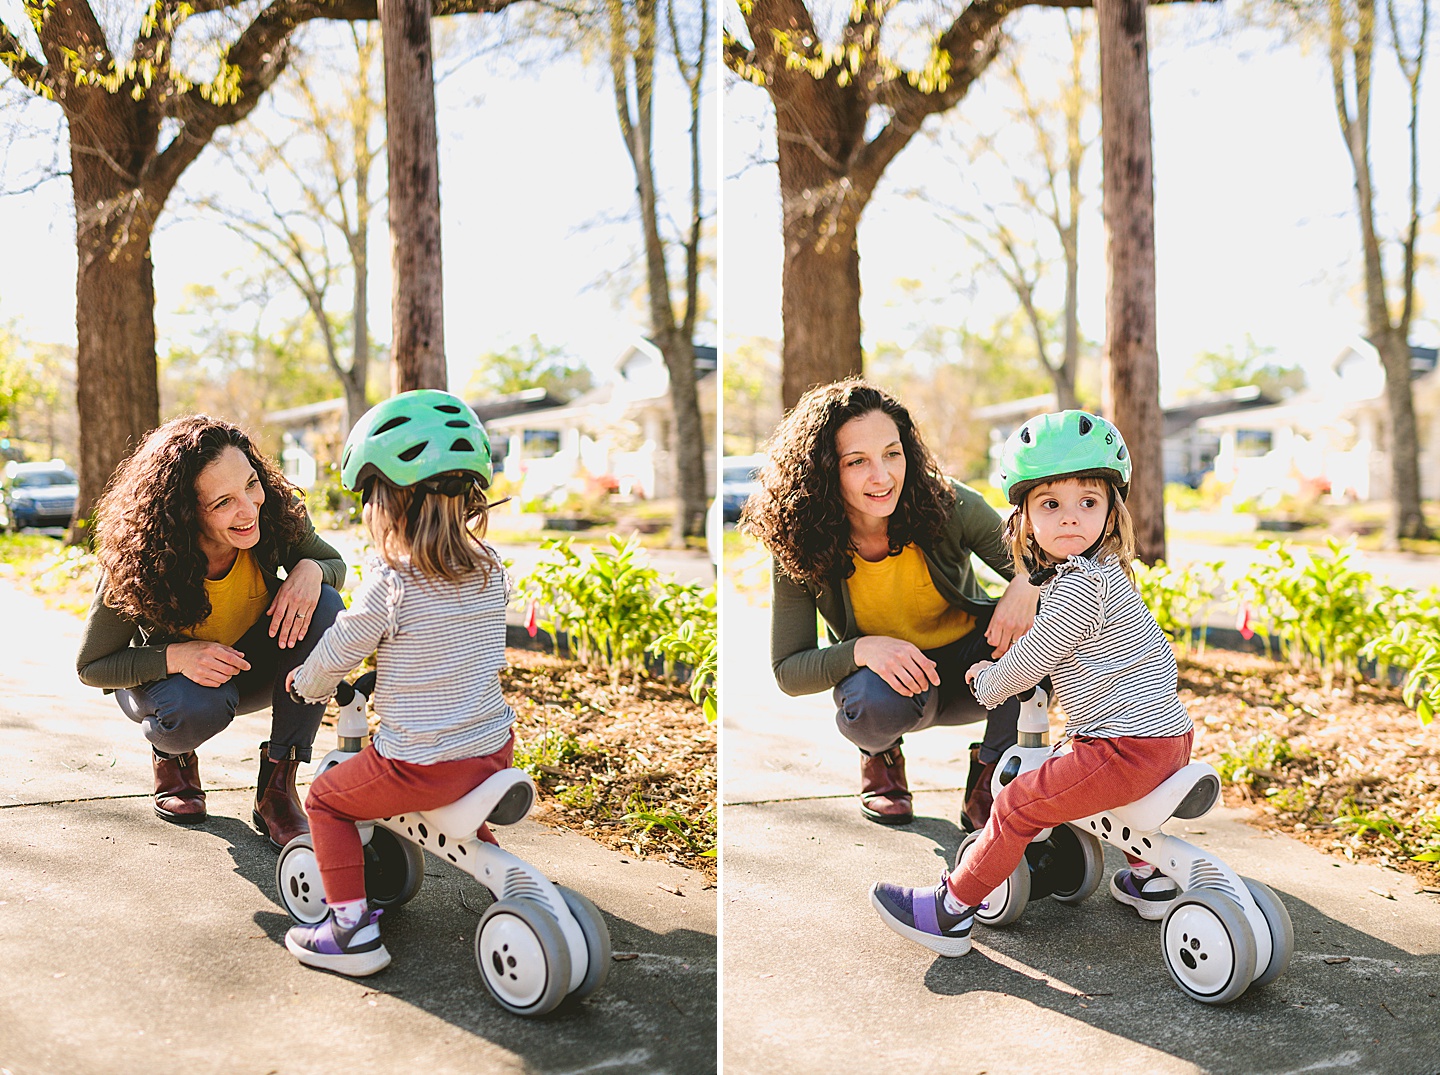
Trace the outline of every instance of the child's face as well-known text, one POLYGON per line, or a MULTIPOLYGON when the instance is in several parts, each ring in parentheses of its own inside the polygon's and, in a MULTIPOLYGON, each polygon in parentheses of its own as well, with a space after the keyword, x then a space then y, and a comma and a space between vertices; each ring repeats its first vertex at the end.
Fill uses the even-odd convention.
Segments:
POLYGON ((1026 513, 1035 541, 1049 558, 1057 562, 1082 553, 1101 537, 1109 510, 1109 491, 1103 480, 1070 478, 1041 484, 1030 491, 1026 499, 1026 513))

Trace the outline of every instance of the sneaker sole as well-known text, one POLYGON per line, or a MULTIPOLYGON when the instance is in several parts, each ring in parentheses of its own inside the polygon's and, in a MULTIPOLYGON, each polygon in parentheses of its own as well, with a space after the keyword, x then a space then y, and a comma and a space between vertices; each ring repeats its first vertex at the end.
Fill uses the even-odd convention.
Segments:
POLYGON ((1165 914, 1178 896, 1161 902, 1147 901, 1135 898, 1123 890, 1116 887, 1112 881, 1110 888, 1111 895, 1117 902, 1131 907, 1136 910, 1141 918, 1150 921, 1158 921, 1164 918, 1165 914))
POLYGON ((970 935, 959 938, 940 937, 920 931, 894 918, 878 898, 874 886, 870 891, 870 902, 886 925, 899 935, 931 950, 943 957, 951 958, 965 955, 970 951, 972 944, 970 935))
POLYGON ((383 946, 373 951, 359 954, 330 954, 313 952, 294 942, 287 936, 285 941, 287 949, 303 964, 353 977, 369 976, 387 967, 391 961, 389 953, 383 946))

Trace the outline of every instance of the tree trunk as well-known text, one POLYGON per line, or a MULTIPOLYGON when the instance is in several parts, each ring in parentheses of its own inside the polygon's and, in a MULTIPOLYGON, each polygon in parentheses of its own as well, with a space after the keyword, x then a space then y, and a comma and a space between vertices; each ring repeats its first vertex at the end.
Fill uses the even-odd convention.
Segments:
MULTIPOLYGON (((1385 372, 1391 478, 1390 511, 1384 536, 1387 547, 1398 547, 1400 538, 1427 538, 1431 535, 1421 507, 1417 433, 1413 402, 1407 318, 1395 326, 1388 301, 1381 243, 1374 223, 1374 192, 1369 154, 1370 86, 1374 41, 1375 9, 1372 0, 1365 0, 1358 8, 1355 38, 1347 42, 1341 7, 1337 4, 1331 7, 1331 62, 1337 114, 1353 171, 1363 251, 1368 338, 1379 354, 1385 372), (1354 85, 1353 116, 1347 100, 1345 50, 1347 43, 1352 55, 1354 85)), ((1412 307, 1409 293, 1402 300, 1407 310, 1412 307)), ((1413 277, 1405 279, 1405 288, 1413 288, 1413 277)))
POLYGON ((1103 214, 1107 238, 1106 363, 1103 409, 1124 436, 1134 465, 1127 505, 1135 523, 1137 556, 1149 564, 1165 557, 1163 501, 1163 456, 1156 329, 1154 221, 1146 11, 1144 0, 1095 0, 1099 34, 1103 173, 1103 214))
POLYGON ((68 539, 73 543, 89 543, 92 509, 120 463, 159 422, 158 382, 155 349, 153 268, 150 249, 151 224, 160 210, 118 177, 105 155, 84 144, 72 123, 71 158, 73 193, 76 213, 78 262, 76 294, 77 317, 76 388, 80 422, 78 471, 80 479, 75 521, 68 539))
POLYGON ((860 218, 874 188, 857 189, 851 179, 826 162, 845 161, 854 145, 863 139, 864 121, 847 116, 843 95, 822 93, 829 85, 817 85, 807 113, 799 107, 777 108, 779 173, 784 249, 782 272, 782 407, 788 411, 810 387, 863 373, 860 266, 857 233, 860 218))
MULTIPOLYGON (((810 387, 864 373, 861 341, 859 252, 854 227, 825 234, 815 220, 786 225, 782 281, 782 407, 788 411, 810 387)), ((803 202, 808 191, 788 196, 781 192, 785 203, 803 202)))
POLYGON ((671 443, 675 462, 677 501, 677 512, 671 543, 683 548, 685 535, 703 535, 706 509, 706 478, 704 462, 705 438, 697 394, 693 342, 676 332, 668 341, 658 341, 669 372, 669 392, 672 409, 671 443))
POLYGON ((392 388, 395 393, 420 388, 447 388, 447 373, 443 338, 442 263, 437 140, 430 7, 424 0, 380 0, 386 97, 389 181, 389 219, 392 239, 393 303, 392 388))
POLYGON ((350 369, 344 372, 341 377, 346 403, 345 430, 349 430, 368 408, 367 385, 370 350, 368 335, 368 204, 363 184, 356 182, 361 188, 357 199, 361 207, 358 217, 357 232, 351 239, 352 264, 354 271, 354 292, 352 306, 352 361, 350 369))
POLYGON ((1431 533, 1423 515, 1419 474, 1418 438, 1411 379, 1411 358, 1409 342, 1393 329, 1374 341, 1385 369, 1386 397, 1388 406, 1391 483, 1391 511, 1385 534, 1386 545, 1399 548, 1399 538, 1427 539, 1431 533))

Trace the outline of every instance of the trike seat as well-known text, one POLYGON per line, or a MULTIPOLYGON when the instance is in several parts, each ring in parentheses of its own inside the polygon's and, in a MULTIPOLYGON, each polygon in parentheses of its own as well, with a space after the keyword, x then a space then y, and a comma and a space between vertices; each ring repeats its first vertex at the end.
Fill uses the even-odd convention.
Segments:
POLYGON ((1122 818, 1131 830, 1141 833, 1156 831, 1170 817, 1189 819, 1201 817, 1213 807, 1220 797, 1221 785, 1219 775, 1213 767, 1203 762, 1192 762, 1173 774, 1147 795, 1132 803, 1111 812, 1122 818))
POLYGON ((425 820, 452 840, 461 840, 475 835, 481 824, 511 825, 520 821, 529 813, 536 799, 536 789, 529 775, 519 769, 508 768, 493 775, 459 799, 445 806, 424 811, 425 820))

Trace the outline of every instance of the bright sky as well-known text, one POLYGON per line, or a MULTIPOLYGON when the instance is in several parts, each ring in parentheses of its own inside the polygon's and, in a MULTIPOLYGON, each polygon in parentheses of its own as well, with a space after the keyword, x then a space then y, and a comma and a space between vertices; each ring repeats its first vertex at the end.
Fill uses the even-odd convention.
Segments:
MULTIPOLYGON (((634 177, 615 118, 607 73, 569 59, 525 72, 503 56, 488 55, 470 61, 438 86, 446 345, 453 387, 464 388, 477 355, 525 341, 533 333, 602 370, 645 329, 645 313, 601 282, 604 273, 634 258, 640 244, 634 177)), ((58 179, 29 194, 0 197, 9 254, 0 261, 0 325, 16 319, 22 335, 36 341, 75 342, 73 218, 68 181, 58 179)), ((176 221, 174 197, 154 242, 159 342, 183 329, 176 312, 186 283, 220 283, 223 272, 252 262, 248 247, 216 224, 176 221)), ((657 104, 656 133, 658 162, 682 212, 686 203, 688 115, 683 96, 657 104)), ((385 342, 391 335, 389 249, 383 214, 371 243, 371 334, 385 342)), ((180 182, 195 189, 228 181, 213 152, 206 151, 180 182)), ((714 78, 708 87, 705 146, 716 145, 714 78)), ((14 27, 16 0, 0 0, 0 15, 14 27)), ((20 161, 4 161, 0 176, 13 176, 20 161)), ((701 342, 714 343, 714 326, 701 327, 701 342)), ((637 285, 644 278, 637 269, 629 276, 637 285)))
MULTIPOLYGON (((1232 346, 1243 354, 1246 333, 1277 351, 1272 360, 1318 371, 1364 328, 1358 230, 1350 166, 1341 140, 1323 52, 1302 53, 1259 31, 1217 36, 1220 12, 1197 4, 1151 9, 1150 24, 1156 201, 1158 334, 1163 392, 1173 392, 1199 352, 1232 346)), ((926 207, 899 192, 919 185, 961 197, 954 169, 921 135, 893 162, 859 229, 866 349, 882 341, 905 345, 926 323, 986 329, 1016 302, 1004 285, 983 287, 973 296, 955 292, 949 281, 972 262, 961 240, 926 207), (921 281, 919 294, 902 279, 921 281)), ((728 77, 725 98, 723 274, 726 345, 780 334, 780 262, 778 187, 774 166, 752 164, 755 155, 773 158, 773 142, 756 133, 769 110, 763 92, 728 77)), ((1403 153, 1407 111, 1392 55, 1378 62, 1373 148, 1378 183, 1395 207, 1402 209, 1408 172, 1403 153)), ((1097 170, 1082 232, 1081 321, 1088 338, 1103 339, 1105 270, 1097 170)), ((1421 113, 1423 208, 1433 214, 1422 248, 1440 256, 1440 234, 1433 215, 1440 189, 1440 98, 1433 44, 1421 113)), ((992 69, 957 107, 976 127, 994 124, 1004 97, 992 69)), ((1434 345, 1440 338, 1440 277, 1433 270, 1420 281, 1429 319, 1414 326, 1412 343, 1434 345)), ((1011 20, 1017 33, 1063 35, 1060 12, 1030 9, 1011 20)), ((1398 270, 1397 250, 1389 250, 1388 266, 1398 270)))

